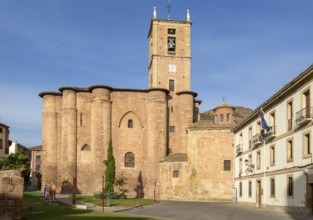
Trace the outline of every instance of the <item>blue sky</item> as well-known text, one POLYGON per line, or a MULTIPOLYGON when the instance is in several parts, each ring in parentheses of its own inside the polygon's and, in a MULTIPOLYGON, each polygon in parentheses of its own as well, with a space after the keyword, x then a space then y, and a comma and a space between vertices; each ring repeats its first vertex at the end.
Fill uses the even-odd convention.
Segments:
MULTIPOLYGON (((154 5, 156 6, 158 19, 167 19, 167 0, 0 0, 0 122, 10 126, 10 139, 29 147, 41 144, 41 126, 42 100, 37 94, 44 91, 56 91, 63 86, 86 87, 97 84, 103 84, 119 88, 134 88, 143 89, 148 87, 148 41, 147 36, 154 5)), ((201 113, 220 104, 224 95, 231 105, 248 107, 254 109, 302 71, 312 64, 313 52, 313 31, 312 0, 202 0, 171 0, 172 7, 171 16, 172 20, 186 20, 186 10, 190 9, 192 23, 191 42, 192 53, 191 84, 192 90, 199 94, 198 99, 202 99, 201 113)))

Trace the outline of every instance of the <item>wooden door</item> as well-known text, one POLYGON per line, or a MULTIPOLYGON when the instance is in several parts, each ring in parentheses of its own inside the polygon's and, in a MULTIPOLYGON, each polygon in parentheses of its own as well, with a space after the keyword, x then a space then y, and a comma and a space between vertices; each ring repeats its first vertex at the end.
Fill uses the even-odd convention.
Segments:
POLYGON ((262 196, 261 181, 257 181, 256 184, 256 207, 260 208, 262 204, 262 198, 261 200, 262 196))
POLYGON ((311 211, 311 215, 313 215, 313 184, 310 184, 311 194, 310 202, 311 204, 310 203, 311 211))

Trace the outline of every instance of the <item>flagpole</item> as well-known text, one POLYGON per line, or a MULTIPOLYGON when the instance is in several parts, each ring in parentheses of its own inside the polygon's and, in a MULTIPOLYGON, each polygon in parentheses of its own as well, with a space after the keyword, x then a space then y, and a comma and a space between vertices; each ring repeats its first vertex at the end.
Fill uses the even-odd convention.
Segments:
MULTIPOLYGON (((265 180, 266 168, 265 163, 266 165, 265 148, 265 136, 263 131, 263 135, 261 135, 262 140, 263 154, 263 182, 263 188, 262 192, 263 196, 262 202, 264 209, 265 207, 265 203, 266 187, 265 180)), ((266 130, 268 126, 265 119, 264 118, 264 112, 262 106, 260 110, 261 114, 261 126, 264 131, 265 128, 266 130)))
POLYGON ((263 199, 262 204, 263 202, 263 206, 265 209, 265 197, 266 193, 264 192, 266 192, 265 188, 266 190, 265 177, 265 171, 266 173, 265 166, 266 159, 265 156, 265 138, 262 137, 263 153, 263 159, 264 157, 263 164, 263 199))

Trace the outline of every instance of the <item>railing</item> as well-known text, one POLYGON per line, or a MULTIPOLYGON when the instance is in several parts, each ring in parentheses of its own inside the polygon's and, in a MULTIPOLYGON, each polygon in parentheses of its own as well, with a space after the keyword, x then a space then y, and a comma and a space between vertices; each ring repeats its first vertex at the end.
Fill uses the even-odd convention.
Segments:
POLYGON ((261 144, 261 139, 259 134, 257 134, 252 137, 252 141, 253 147, 256 147, 261 144))
POLYGON ((296 113, 296 118, 295 122, 297 125, 301 125, 308 122, 312 120, 312 117, 313 107, 306 107, 302 109, 296 113))
POLYGON ((242 144, 238 144, 237 146, 236 144, 236 152, 237 154, 242 153, 243 148, 242 150, 242 144))
POLYGON ((269 140, 270 140, 276 137, 276 131, 275 126, 270 126, 270 129, 266 130, 267 129, 262 129, 261 132, 261 136, 268 141, 269 140))

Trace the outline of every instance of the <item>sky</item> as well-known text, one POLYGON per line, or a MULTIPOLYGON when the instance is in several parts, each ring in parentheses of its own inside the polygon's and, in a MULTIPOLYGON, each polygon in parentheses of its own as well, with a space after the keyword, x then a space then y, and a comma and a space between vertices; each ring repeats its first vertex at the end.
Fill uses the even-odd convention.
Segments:
MULTIPOLYGON (((42 99, 37 95, 44 91, 56 91, 63 86, 86 87, 98 84, 103 84, 117 88, 148 89, 148 41, 147 37, 154 6, 156 6, 158 19, 167 19, 168 13, 167 8, 168 0, 0 0, 0 122, 10 126, 10 140, 15 140, 27 147, 41 145, 42 99)), ((203 101, 199 112, 203 112, 221 104, 223 96, 228 104, 255 109, 291 80, 311 65, 313 60, 313 0, 171 0, 171 20, 186 20, 186 12, 189 8, 192 23, 191 36, 191 89, 199 94, 197 98, 203 101)))

